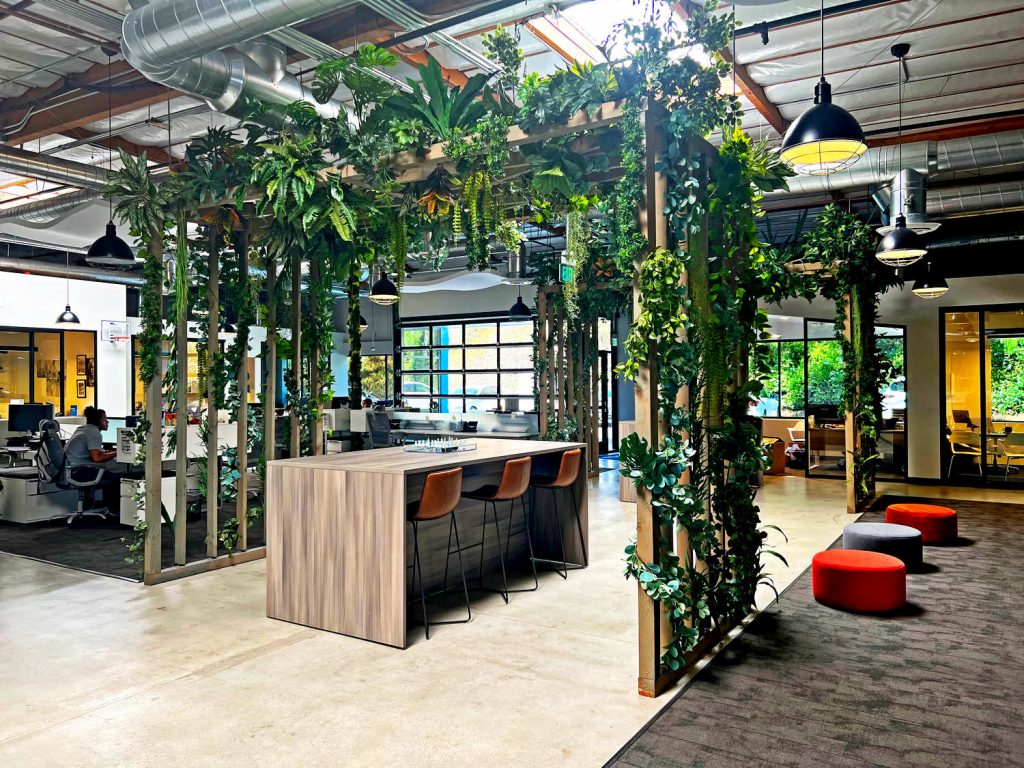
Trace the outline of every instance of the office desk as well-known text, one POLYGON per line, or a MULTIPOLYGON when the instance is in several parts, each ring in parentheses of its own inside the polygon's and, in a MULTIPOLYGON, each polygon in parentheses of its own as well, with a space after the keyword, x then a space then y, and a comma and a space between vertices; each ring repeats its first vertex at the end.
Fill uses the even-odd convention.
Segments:
POLYGON ((30 523, 70 517, 76 509, 78 496, 77 491, 60 489, 53 485, 40 483, 37 471, 34 467, 21 467, 10 469, 0 470, 0 481, 3 485, 3 489, 0 493, 0 519, 17 523, 30 523))
POLYGON ((1 446, 0 453, 4 454, 8 460, 8 466, 13 467, 20 463, 24 466, 32 464, 35 453, 38 449, 26 447, 21 447, 1 446))
MULTIPOLYGON (((476 438, 477 451, 443 454, 416 453, 394 448, 268 462, 266 484, 267 616, 401 648, 407 646, 406 619, 407 594, 411 586, 412 538, 408 533, 406 504, 419 498, 427 473, 463 466, 464 490, 499 481, 506 460, 530 455, 535 475, 555 476, 563 451, 585 445, 525 440, 517 441, 476 438)), ((438 522, 421 525, 419 547, 427 592, 442 585, 448 525, 438 522)), ((480 501, 463 500, 456 511, 469 579, 478 565, 483 506, 480 501)), ((538 509, 531 522, 534 552, 541 558, 561 557, 550 493, 537 494, 538 509)), ((561 529, 569 562, 583 563, 574 517, 559 496, 561 529)), ((576 487, 585 538, 587 534, 586 471, 580 471, 576 487)), ((499 562, 496 536, 490 535, 484 555, 484 573, 493 573, 499 562)), ((526 541, 514 528, 508 560, 526 562, 526 541)), ((498 502, 503 537, 509 505, 498 502)))

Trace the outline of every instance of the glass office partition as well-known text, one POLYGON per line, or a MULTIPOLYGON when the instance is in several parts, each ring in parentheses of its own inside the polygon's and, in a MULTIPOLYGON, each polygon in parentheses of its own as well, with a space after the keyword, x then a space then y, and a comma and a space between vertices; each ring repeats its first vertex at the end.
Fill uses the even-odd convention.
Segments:
POLYGON ((842 406, 844 370, 841 341, 836 337, 833 323, 826 321, 806 320, 806 384, 805 427, 807 458, 807 476, 812 477, 845 477, 846 468, 844 415, 842 406))
POLYGON ((974 311, 959 310, 945 312, 943 317, 944 367, 944 392, 945 414, 943 455, 946 463, 945 474, 947 478, 984 477, 984 467, 981 429, 982 415, 982 374, 981 313, 974 311))
POLYGON ((985 465, 994 480, 1024 483, 1021 470, 1024 465, 1024 308, 1014 308, 986 311, 983 317, 984 339, 985 420, 981 425, 986 456, 985 465))
POLYGON ((30 355, 30 333, 0 331, 0 418, 7 419, 9 406, 12 402, 32 402, 30 355))
POLYGON ((905 361, 905 328, 897 326, 878 326, 876 330, 876 344, 879 356, 879 382, 881 398, 881 422, 877 444, 878 457, 877 476, 882 479, 905 479, 907 472, 906 427, 907 423, 907 385, 905 361))

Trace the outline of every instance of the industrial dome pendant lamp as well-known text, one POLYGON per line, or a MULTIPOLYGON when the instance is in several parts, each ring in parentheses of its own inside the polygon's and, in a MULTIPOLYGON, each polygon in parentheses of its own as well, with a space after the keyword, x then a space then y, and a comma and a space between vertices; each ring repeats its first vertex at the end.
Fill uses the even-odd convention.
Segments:
MULTIPOLYGON (((903 208, 905 198, 901 193, 900 200, 900 212, 895 221, 894 227, 881 241, 876 252, 876 257, 881 263, 894 268, 905 267, 918 261, 927 254, 919 235, 907 226, 903 208)), ((898 67, 898 153, 899 167, 902 171, 902 88, 903 60, 909 50, 909 45, 901 43, 892 46, 891 53, 897 59, 898 67)))
POLYGON ((863 131, 855 118, 841 107, 832 103, 831 88, 825 77, 824 56, 824 0, 820 4, 821 52, 821 77, 815 88, 814 105, 801 114, 790 126, 783 140, 780 155, 781 159, 791 165, 798 174, 827 175, 847 168, 857 161, 867 150, 863 131))
POLYGON ((70 287, 69 264, 69 254, 66 250, 66 271, 65 275, 66 281, 66 305, 65 309, 58 317, 55 323, 60 326, 65 326, 80 325, 80 320, 76 314, 71 309, 69 295, 70 287))
POLYGON ((389 306, 399 301, 400 296, 397 287, 388 277, 382 267, 380 279, 370 288, 368 296, 371 302, 383 306, 389 306))
MULTIPOLYGON (((127 270, 134 269, 136 265, 135 255, 126 242, 117 236, 116 229, 113 219, 112 200, 108 200, 109 210, 109 220, 106 226, 106 232, 91 245, 86 256, 86 262, 92 266, 104 267, 110 269, 127 270)), ((108 174, 112 169, 112 80, 108 78, 108 174)), ((108 51, 108 76, 110 73, 111 55, 108 51)))
POLYGON ((949 289, 947 282, 941 275, 933 275, 932 270, 932 264, 930 260, 927 263, 927 269, 926 274, 915 281, 912 288, 912 292, 919 297, 926 299, 933 299, 938 298, 946 294, 949 289))
POLYGON ((521 284, 519 284, 519 293, 516 303, 509 309, 509 317, 513 319, 528 319, 532 317, 532 310, 524 303, 521 293, 521 284))

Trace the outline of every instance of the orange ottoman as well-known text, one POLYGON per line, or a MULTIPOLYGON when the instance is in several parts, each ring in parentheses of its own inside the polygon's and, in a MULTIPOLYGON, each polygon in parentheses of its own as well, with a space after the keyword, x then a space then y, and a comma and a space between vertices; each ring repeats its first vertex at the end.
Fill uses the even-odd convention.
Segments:
POLYGON ((886 513, 886 522, 908 526, 921 531, 923 544, 943 544, 954 543, 958 536, 957 514, 955 510, 945 507, 935 505, 914 503, 899 503, 888 506, 886 513))
POLYGON ((812 592, 817 601, 827 606, 858 612, 888 612, 903 607, 906 601, 906 568, 903 562, 897 558, 886 554, 861 550, 834 549, 817 553, 812 560, 812 592))

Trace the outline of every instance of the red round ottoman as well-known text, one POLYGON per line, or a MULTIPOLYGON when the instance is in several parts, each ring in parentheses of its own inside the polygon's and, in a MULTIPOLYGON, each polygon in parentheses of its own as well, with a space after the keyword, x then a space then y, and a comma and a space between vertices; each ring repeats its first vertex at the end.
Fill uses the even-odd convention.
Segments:
POLYGON ((888 506, 886 513, 886 522, 908 526, 921 531, 923 544, 946 544, 955 542, 958 535, 957 514, 955 510, 942 506, 914 503, 901 503, 888 506))
POLYGON ((836 549, 817 553, 812 560, 812 589, 814 597, 817 601, 828 606, 858 612, 888 612, 902 607, 906 601, 906 567, 902 561, 890 555, 871 551, 836 549))

